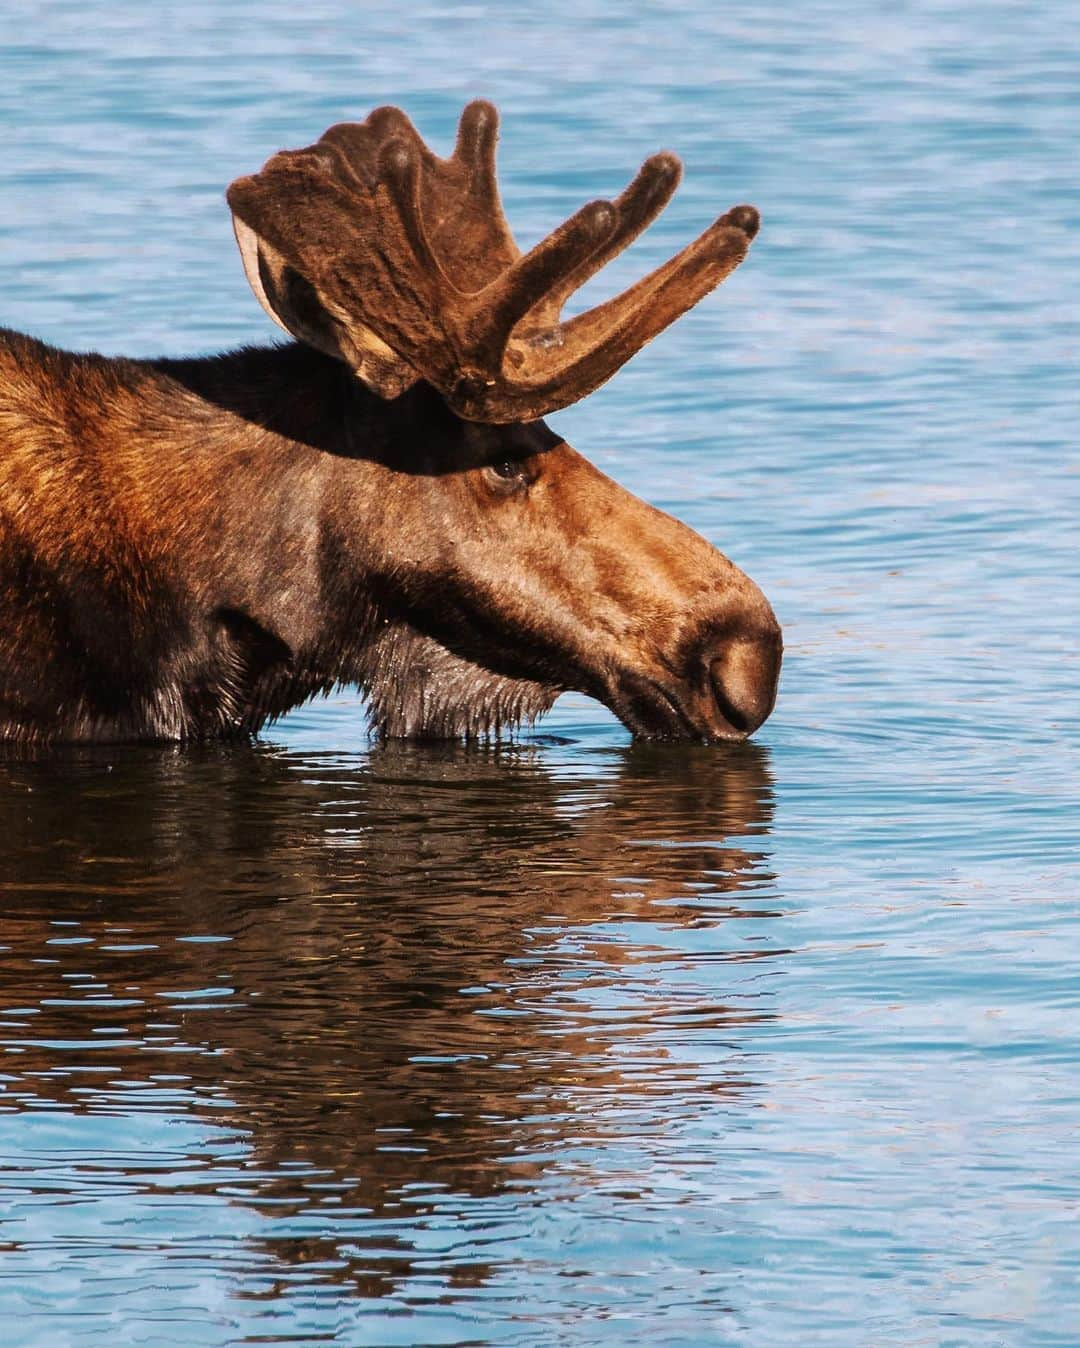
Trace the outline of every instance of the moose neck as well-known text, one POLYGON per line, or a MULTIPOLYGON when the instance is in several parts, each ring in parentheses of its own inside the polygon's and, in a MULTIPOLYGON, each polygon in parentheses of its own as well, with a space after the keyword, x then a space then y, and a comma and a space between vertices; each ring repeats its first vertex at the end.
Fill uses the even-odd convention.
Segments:
MULTIPOLYGON (((190 537, 191 511, 177 510, 175 548, 187 567, 194 556, 204 559, 203 611, 195 620, 220 628, 214 639, 226 661, 241 670, 233 719, 237 730, 251 730, 310 696, 343 683, 358 683, 367 691, 374 727, 387 734, 451 736, 485 733, 546 711, 557 690, 527 680, 507 679, 475 664, 417 628, 399 594, 389 595, 382 559, 392 554, 397 569, 407 563, 410 549, 432 548, 438 521, 423 514, 439 465, 429 460, 443 421, 453 418, 435 391, 421 385, 390 404, 367 391, 343 364, 299 344, 194 360, 158 360, 150 367, 190 394, 184 423, 175 433, 190 436, 174 485, 176 492, 193 492, 193 469, 202 484, 197 538, 190 537)), ((220 695, 210 717, 221 716, 220 695)))
POLYGON ((141 368, 162 377, 156 414, 167 421, 159 452, 145 470, 156 477, 162 501, 173 504, 157 524, 159 551, 168 558, 195 643, 209 629, 209 717, 230 719, 238 730, 251 730, 313 694, 359 678, 371 633, 383 623, 366 574, 363 518, 386 491, 387 439, 394 433, 383 402, 367 393, 344 365, 300 344, 259 349, 249 348, 205 359, 156 360, 141 368), (181 403, 176 398, 177 384, 188 393, 181 403), (225 686, 234 669, 236 688, 225 686))
POLYGON ((268 347, 244 347, 215 356, 177 359, 163 358, 141 363, 185 388, 199 402, 205 415, 226 414, 231 420, 221 423, 220 433, 236 436, 244 430, 263 439, 280 442, 276 447, 298 446, 337 456, 356 457, 356 438, 385 422, 385 402, 366 391, 345 365, 304 344, 291 342, 268 347))

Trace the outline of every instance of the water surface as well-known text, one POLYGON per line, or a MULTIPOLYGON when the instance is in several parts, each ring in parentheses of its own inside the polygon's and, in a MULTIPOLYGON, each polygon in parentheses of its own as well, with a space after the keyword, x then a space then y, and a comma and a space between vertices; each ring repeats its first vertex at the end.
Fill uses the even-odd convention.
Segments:
POLYGON ((299 710, 252 746, 10 754, 0 765, 0 1304, 6 1344, 515 1343, 1074 1345, 1080 1320, 1078 1209, 1077 624, 1078 89, 1072 9, 926 0, 874 14, 845 0, 792 14, 783 6, 464 6, 131 4, 0 13, 2 321, 67 347, 144 354, 206 351, 274 336, 245 285, 221 193, 230 178, 384 101, 400 102, 443 147, 466 97, 493 96, 505 113, 500 167, 509 216, 527 245, 588 198, 618 191, 647 153, 667 145, 686 159, 685 185, 660 223, 589 290, 604 295, 666 257, 732 202, 756 201, 766 220, 747 265, 601 391, 553 422, 608 473, 705 533, 765 588, 785 627, 788 650, 778 710, 752 743, 737 750, 635 746, 602 707, 573 696, 518 744, 475 748, 371 746, 354 692, 299 710))

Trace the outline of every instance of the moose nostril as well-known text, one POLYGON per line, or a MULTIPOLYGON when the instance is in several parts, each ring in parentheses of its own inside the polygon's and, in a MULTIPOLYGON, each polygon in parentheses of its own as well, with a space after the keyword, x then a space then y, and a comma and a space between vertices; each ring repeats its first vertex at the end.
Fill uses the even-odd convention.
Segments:
POLYGON ((716 667, 720 662, 715 660, 710 670, 713 695, 722 718, 740 737, 749 735, 755 727, 740 707, 728 697, 723 680, 716 667))
POLYGON ((709 670, 714 696, 719 710, 727 722, 736 730, 745 735, 752 734, 767 718, 774 705, 780 665, 779 643, 766 639, 737 638, 728 642, 721 653, 710 662, 709 670))

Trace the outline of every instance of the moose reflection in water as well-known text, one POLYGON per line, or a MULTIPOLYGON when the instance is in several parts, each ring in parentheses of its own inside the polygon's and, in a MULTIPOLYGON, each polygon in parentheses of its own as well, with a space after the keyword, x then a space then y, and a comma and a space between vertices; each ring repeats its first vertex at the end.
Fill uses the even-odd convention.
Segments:
MULTIPOLYGON (((756 945, 768 882, 765 842, 773 805, 766 750, 748 743, 725 750, 639 746, 604 754, 577 777, 570 758, 546 767, 544 750, 388 745, 356 758, 311 758, 264 748, 83 750, 0 765, 4 919, 1 955, 4 1107, 119 1114, 162 1108, 235 1129, 251 1153, 249 1180, 233 1154, 216 1188, 270 1216, 266 1250, 287 1264, 331 1261, 320 1274, 376 1296, 409 1274, 407 1241, 388 1263, 386 1233, 408 1188, 412 1222, 432 1203, 533 1191, 552 1165, 573 1165, 574 1142, 660 1127, 668 1107, 712 1112, 755 1097, 738 1051, 738 1026, 774 1015, 765 977, 776 948, 756 945), (274 1238, 281 1214, 312 1214, 316 1234, 274 1238), (364 1225, 379 1222, 382 1258, 364 1252, 364 1225), (708 1042, 707 1064, 671 1046, 708 1042)), ((483 1280, 487 1270, 476 1265, 455 1276, 483 1280)), ((640 1174, 618 1183, 641 1192, 640 1174)), ((207 1193, 205 1168, 191 1182, 207 1193)))

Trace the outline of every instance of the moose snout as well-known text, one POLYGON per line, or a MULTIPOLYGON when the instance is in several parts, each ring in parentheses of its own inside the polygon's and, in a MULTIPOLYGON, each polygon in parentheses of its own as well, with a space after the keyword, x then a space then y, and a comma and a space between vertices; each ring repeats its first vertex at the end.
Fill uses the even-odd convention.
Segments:
POLYGON ((753 733, 769 716, 775 703, 782 656, 782 636, 780 626, 773 619, 749 632, 721 638, 708 656, 708 680, 716 710, 723 726, 725 738, 743 738, 753 733))

